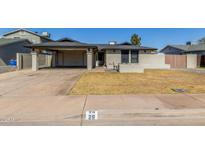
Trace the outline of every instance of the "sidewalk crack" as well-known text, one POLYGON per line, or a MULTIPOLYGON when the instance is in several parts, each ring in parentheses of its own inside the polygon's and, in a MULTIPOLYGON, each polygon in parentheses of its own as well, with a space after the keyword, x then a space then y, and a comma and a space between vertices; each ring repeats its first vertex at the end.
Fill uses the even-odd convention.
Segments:
POLYGON ((83 107, 81 115, 81 119, 80 126, 84 125, 83 124, 83 117, 84 119, 83 115, 87 102, 87 96, 88 98, 87 94, 86 96, 83 107))

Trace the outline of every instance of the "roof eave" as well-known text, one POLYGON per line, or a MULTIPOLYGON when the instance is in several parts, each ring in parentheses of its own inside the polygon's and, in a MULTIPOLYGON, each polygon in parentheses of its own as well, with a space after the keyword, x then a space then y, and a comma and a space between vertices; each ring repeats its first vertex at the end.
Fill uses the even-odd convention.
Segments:
POLYGON ((32 45, 28 45, 24 47, 30 48, 34 48, 38 49, 45 48, 63 48, 61 49, 68 48, 98 48, 95 46, 38 46, 32 45))

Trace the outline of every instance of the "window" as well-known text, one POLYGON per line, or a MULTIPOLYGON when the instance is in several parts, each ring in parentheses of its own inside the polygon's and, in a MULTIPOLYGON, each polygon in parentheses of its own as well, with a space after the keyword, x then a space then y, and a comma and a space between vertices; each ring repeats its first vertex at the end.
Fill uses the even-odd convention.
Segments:
POLYGON ((139 54, 138 50, 131 50, 131 63, 138 63, 138 52, 139 54))
POLYGON ((129 63, 129 50, 121 50, 121 63, 129 63))

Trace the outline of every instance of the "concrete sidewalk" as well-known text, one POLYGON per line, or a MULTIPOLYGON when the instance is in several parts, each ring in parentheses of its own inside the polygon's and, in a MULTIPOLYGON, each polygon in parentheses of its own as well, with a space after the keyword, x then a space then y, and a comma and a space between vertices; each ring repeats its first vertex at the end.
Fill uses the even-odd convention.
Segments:
POLYGON ((189 95, 178 94, 176 95, 117 95, 85 96, 14 96, 0 96, 0 125, 109 125, 118 125, 122 126, 127 125, 205 125, 205 94, 189 95), (98 120, 89 121, 85 120, 85 115, 86 111, 98 111, 98 120))
POLYGON ((99 119, 94 121, 83 120, 83 125, 117 125, 121 126, 128 125, 205 125, 205 95, 188 95, 178 94, 176 95, 132 95, 110 96, 88 96, 86 106, 84 112, 89 110, 90 111, 97 110, 99 115, 98 114, 99 119))

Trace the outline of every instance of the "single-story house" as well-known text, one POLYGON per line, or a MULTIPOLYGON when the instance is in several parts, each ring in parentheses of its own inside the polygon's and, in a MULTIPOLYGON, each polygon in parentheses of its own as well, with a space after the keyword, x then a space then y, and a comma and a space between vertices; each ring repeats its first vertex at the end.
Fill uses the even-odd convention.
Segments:
POLYGON ((17 39, 19 38, 14 39, 2 38, 0 40, 0 66, 4 66, 9 65, 9 61, 12 60, 16 60, 16 53, 20 52, 23 53, 30 53, 31 51, 31 49, 24 47, 27 45, 32 44, 26 39, 17 39))
POLYGON ((205 43, 191 44, 191 42, 189 42, 185 45, 168 45, 162 49, 161 48, 160 53, 162 53, 170 55, 182 55, 193 54, 197 54, 197 64, 200 68, 201 67, 205 66, 205 43))
POLYGON ((64 39, 56 41, 29 45, 26 47, 32 48, 32 70, 38 70, 38 56, 41 52, 46 51, 52 54, 52 67, 84 67, 90 70, 98 66, 103 66, 109 69, 113 69, 118 70, 121 72, 143 72, 147 68, 159 68, 166 69, 171 67, 167 64, 165 64, 165 59, 164 55, 160 55, 152 52, 157 50, 156 48, 140 46, 137 46, 129 44, 118 44, 114 42, 110 42, 109 44, 92 44, 84 43, 70 39, 64 39))

